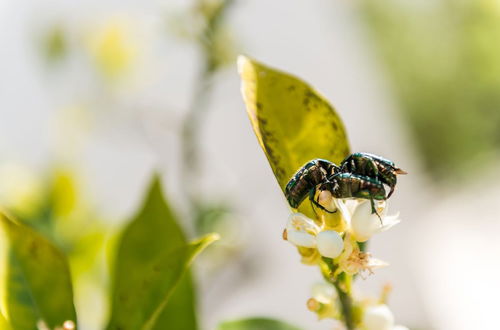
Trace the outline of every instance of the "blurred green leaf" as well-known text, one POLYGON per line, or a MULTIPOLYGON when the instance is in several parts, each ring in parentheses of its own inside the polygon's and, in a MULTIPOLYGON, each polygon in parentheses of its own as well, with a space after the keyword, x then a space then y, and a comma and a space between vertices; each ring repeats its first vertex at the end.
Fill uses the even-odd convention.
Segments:
MULTIPOLYGON (((216 234, 210 234, 195 242, 187 243, 184 236, 163 196, 159 178, 155 176, 141 211, 137 214, 124 231, 118 249, 114 272, 111 318, 107 329, 151 329, 156 327, 164 329, 177 328, 170 323, 175 321, 184 324, 196 325, 193 312, 194 296, 191 283, 184 283, 177 294, 173 295, 174 289, 193 258, 208 245, 218 238, 216 234), (170 313, 168 301, 171 297, 187 308, 176 313, 176 319, 171 320, 166 316, 170 313), (168 324, 156 323, 157 320, 168 324), (164 317, 162 312, 167 313, 164 317), (187 320, 182 318, 192 318, 187 320)), ((180 308, 176 303, 175 308, 180 308)))
MULTIPOLYGON (((344 126, 340 118, 327 100, 307 84, 297 78, 282 72, 275 70, 244 56, 240 56, 238 60, 238 67, 242 82, 242 92, 247 111, 257 138, 267 157, 280 186, 283 190, 289 180, 299 168, 312 159, 319 158, 326 159, 338 164, 350 153, 349 146, 344 126)), ((309 203, 303 203, 299 210, 310 216, 314 216, 309 203)))
POLYGON ((8 322, 5 318, 1 312, 0 313, 0 330, 11 330, 11 328, 8 322))
POLYGON ((300 330, 300 328, 281 321, 268 318, 250 318, 233 321, 225 321, 219 325, 218 330, 300 330))
POLYGON ((213 231, 217 231, 216 229, 224 226, 224 222, 228 219, 228 216, 232 211, 231 207, 228 202, 208 203, 199 203, 199 202, 194 205, 194 222, 196 230, 198 234, 203 234, 208 233, 213 231))
POLYGON ((76 314, 73 302, 73 292, 69 268, 66 258, 61 251, 46 239, 28 227, 0 213, 0 222, 4 229, 9 242, 8 247, 8 265, 5 276, 5 312, 11 324, 14 329, 34 329, 39 319, 43 320, 48 327, 53 328, 61 325, 68 320, 76 322, 76 314))
POLYGON ((367 27, 368 38, 385 68, 400 110, 411 138, 422 159, 426 174, 432 175, 432 180, 440 185, 446 180, 448 184, 463 186, 468 181, 475 181, 483 168, 500 155, 500 60, 500 11, 496 1, 436 1, 420 7, 418 2, 361 0, 358 8, 367 27))
POLYGON ((195 290, 193 286, 193 279, 190 271, 188 270, 183 276, 175 288, 165 307, 159 316, 153 329, 156 330, 163 330, 167 328, 189 330, 193 330, 198 329, 196 314, 196 303, 195 290))

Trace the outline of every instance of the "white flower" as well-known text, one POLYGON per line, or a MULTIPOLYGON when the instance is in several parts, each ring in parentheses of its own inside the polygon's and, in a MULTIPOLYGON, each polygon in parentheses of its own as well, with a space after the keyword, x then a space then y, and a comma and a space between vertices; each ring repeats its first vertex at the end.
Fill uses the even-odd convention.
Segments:
POLYGON ((359 242, 363 242, 368 240, 375 234, 387 230, 401 221, 398 218, 399 214, 391 216, 386 216, 387 210, 385 201, 376 203, 378 216, 374 213, 372 213, 370 201, 363 201, 358 204, 353 213, 351 219, 351 228, 354 238, 359 242))
POLYGON ((289 217, 286 228, 286 240, 295 245, 298 246, 310 248, 316 248, 316 234, 319 232, 320 228, 315 224, 313 220, 300 213, 292 213, 289 217))
POLYGON ((409 328, 405 326, 401 325, 396 325, 391 329, 394 330, 409 330, 409 328))
POLYGON ((357 244, 353 244, 353 242, 348 233, 344 239, 344 245, 345 247, 338 261, 339 266, 334 275, 335 276, 339 274, 343 271, 350 275, 353 275, 362 272, 367 272, 371 274, 375 269, 387 266, 388 264, 381 260, 372 257, 370 253, 367 253, 360 250, 357 244))
POLYGON ((318 282, 313 285, 312 290, 312 298, 313 298, 317 301, 324 304, 328 304, 332 303, 337 296, 337 293, 335 289, 331 284, 324 282, 318 282))
POLYGON ((342 252, 344 245, 343 239, 336 231, 332 230, 326 230, 319 233, 316 238, 317 243, 317 247, 320 254, 325 257, 334 258, 338 257, 342 252))
POLYGON ((371 306, 366 308, 363 314, 362 322, 365 330, 393 330, 394 326, 394 317, 387 305, 383 304, 381 305, 371 306))

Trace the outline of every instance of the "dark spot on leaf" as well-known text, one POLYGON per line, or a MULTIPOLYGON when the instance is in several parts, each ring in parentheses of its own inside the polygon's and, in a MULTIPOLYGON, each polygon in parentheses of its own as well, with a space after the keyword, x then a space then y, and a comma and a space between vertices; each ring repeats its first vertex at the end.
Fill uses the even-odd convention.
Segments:
POLYGON ((36 241, 32 241, 32 242, 29 248, 29 254, 30 254, 32 258, 36 259, 38 256, 38 247, 36 241))

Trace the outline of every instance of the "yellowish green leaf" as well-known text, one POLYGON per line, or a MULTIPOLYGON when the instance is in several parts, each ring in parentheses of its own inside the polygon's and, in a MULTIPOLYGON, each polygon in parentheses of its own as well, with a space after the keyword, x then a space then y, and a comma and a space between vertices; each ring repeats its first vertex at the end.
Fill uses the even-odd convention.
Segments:
POLYGON ((1 312, 0 310, 0 330, 11 330, 11 328, 8 321, 7 320, 1 312))
POLYGON ((300 328, 278 320, 267 318, 258 317, 254 318, 250 318, 232 321, 226 321, 220 324, 217 330, 300 330, 300 328))
MULTIPOLYGON (((298 78, 268 67, 245 56, 239 56, 238 61, 238 67, 242 83, 242 94, 250 120, 257 138, 267 157, 280 186, 283 191, 287 183, 297 170, 310 160, 317 158, 326 159, 338 164, 350 153, 349 146, 344 126, 339 116, 327 100, 310 86, 298 78)), ((304 203, 301 211, 311 215, 310 206, 304 203)))
POLYGON ((159 178, 157 176, 151 185, 143 207, 126 228, 120 240, 114 270, 114 281, 113 285, 111 318, 108 325, 108 329, 167 329, 182 324, 197 325, 194 313, 194 294, 189 276, 185 278, 181 286, 176 287, 193 258, 208 245, 219 237, 215 234, 210 234, 195 242, 187 243, 185 238, 163 195, 159 178), (175 299, 177 311, 175 319, 167 317, 172 314, 169 308, 170 299, 175 299))
POLYGON ((73 302, 73 292, 68 262, 62 252, 46 239, 27 226, 0 213, 0 224, 3 228, 8 241, 5 261, 8 265, 2 273, 3 287, 2 294, 3 310, 13 329, 34 329, 38 321, 42 320, 48 327, 53 328, 61 325, 68 320, 76 322, 76 314, 73 302))

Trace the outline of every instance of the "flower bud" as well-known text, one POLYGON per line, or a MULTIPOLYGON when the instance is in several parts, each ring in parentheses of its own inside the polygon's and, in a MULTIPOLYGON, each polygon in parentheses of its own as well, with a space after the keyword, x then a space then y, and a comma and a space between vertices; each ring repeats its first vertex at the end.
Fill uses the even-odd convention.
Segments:
POLYGON ((363 315, 363 320, 362 322, 366 330, 393 330, 394 324, 394 317, 387 305, 378 305, 365 308, 363 315))
POLYGON ((293 230, 287 230, 287 240, 291 243, 297 246, 312 248, 316 247, 316 238, 312 235, 304 232, 293 230))
POLYGON ((326 230, 319 233, 316 237, 316 241, 318 250, 321 255, 325 257, 334 258, 338 257, 342 252, 344 244, 342 238, 336 231, 330 230, 326 230))
POLYGON ((308 300, 306 304, 308 309, 309 310, 313 312, 317 312, 321 307, 321 304, 316 299, 312 298, 308 299, 308 300))
POLYGON ((329 304, 334 300, 337 295, 337 294, 334 288, 331 284, 323 282, 318 282, 313 285, 312 290, 312 295, 315 300, 321 303, 325 304, 329 304))
POLYGON ((334 197, 333 196, 331 192, 327 190, 324 190, 319 192, 318 197, 318 203, 323 207, 330 212, 334 212, 337 208, 334 197))

